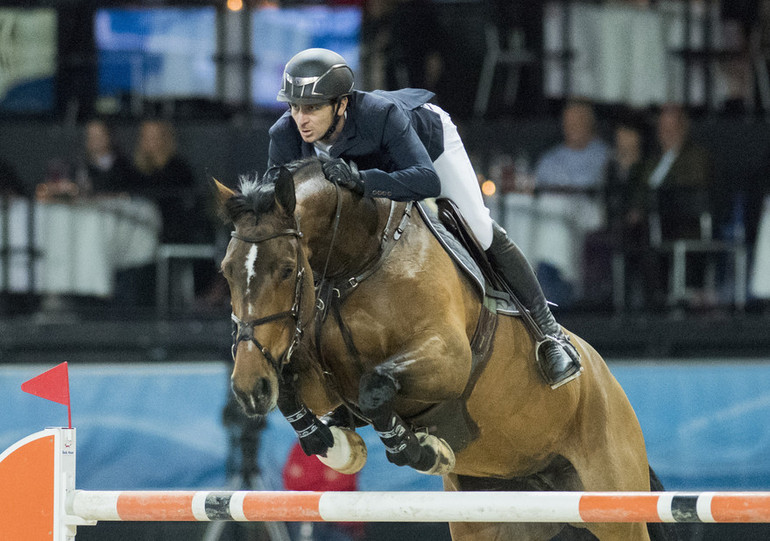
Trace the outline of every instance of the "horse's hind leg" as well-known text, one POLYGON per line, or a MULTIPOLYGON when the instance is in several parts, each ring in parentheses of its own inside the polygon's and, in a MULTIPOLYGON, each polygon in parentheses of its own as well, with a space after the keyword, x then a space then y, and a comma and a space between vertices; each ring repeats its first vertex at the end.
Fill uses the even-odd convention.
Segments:
POLYGON ((370 419, 373 427, 386 447, 388 461, 400 466, 408 465, 421 472, 441 475, 449 472, 454 466, 454 453, 443 440, 426 434, 416 435, 395 411, 393 406, 399 386, 394 376, 381 366, 360 378, 359 405, 364 415, 370 419))

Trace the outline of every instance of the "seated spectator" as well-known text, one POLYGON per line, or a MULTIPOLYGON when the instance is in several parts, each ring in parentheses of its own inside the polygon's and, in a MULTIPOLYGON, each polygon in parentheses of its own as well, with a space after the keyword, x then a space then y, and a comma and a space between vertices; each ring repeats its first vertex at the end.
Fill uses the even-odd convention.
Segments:
POLYGON ((602 190, 604 185, 606 166, 611 154, 610 146, 596 134, 596 119, 591 102, 575 98, 567 103, 562 113, 562 129, 563 141, 545 152, 536 164, 535 173, 535 194, 550 194, 549 198, 541 198, 539 205, 552 217, 558 215, 561 219, 561 233, 554 228, 540 229, 540 241, 549 244, 564 246, 564 235, 569 237, 568 247, 562 251, 572 253, 566 265, 556 266, 557 256, 550 261, 537 261, 537 273, 543 283, 543 288, 548 297, 564 307, 574 300, 582 299, 587 292, 583 290, 586 284, 585 267, 580 262, 587 236, 592 232, 603 228, 602 190))
POLYGON ((662 107, 658 116, 657 127, 657 150, 651 159, 646 161, 641 174, 631 196, 630 220, 660 219, 660 231, 652 231, 653 235, 659 235, 661 240, 668 240, 680 238, 699 238, 701 233, 699 216, 693 216, 684 208, 671 208, 669 200, 680 195, 690 196, 693 204, 708 199, 712 186, 712 164, 707 150, 690 139, 690 123, 688 115, 682 106, 675 104, 667 104, 662 107))
POLYGON ((596 193, 602 188, 606 164, 612 152, 608 144, 595 134, 596 120, 593 108, 590 102, 576 99, 568 102, 562 113, 563 142, 544 153, 537 164, 535 172, 537 191, 591 192, 596 193))
POLYGON ((614 135, 613 152, 607 167, 605 191, 608 229, 611 233, 616 244, 637 246, 641 243, 647 243, 649 236, 647 229, 640 222, 638 212, 631 209, 632 194, 641 181, 648 152, 647 148, 644 125, 641 119, 629 117, 620 120, 615 124, 614 135))
POLYGON ((86 123, 84 130, 84 155, 76 173, 76 182, 80 188, 80 195, 131 193, 137 189, 136 180, 136 172, 129 158, 124 155, 115 145, 111 131, 106 122, 100 119, 93 119, 86 123))
POLYGON ((195 215, 197 194, 195 179, 188 163, 178 152, 175 131, 169 122, 160 120, 146 120, 141 123, 134 158, 134 164, 139 174, 139 190, 143 195, 156 202, 161 210, 163 225, 161 240, 165 243, 187 243, 200 241, 199 234, 195 226, 198 217, 195 215))
MULTIPOLYGON (((178 151, 175 131, 169 122, 160 120, 145 120, 140 127, 134 162, 139 173, 140 193, 159 205, 162 218, 161 244, 175 244, 212 243, 214 226, 190 166, 178 151)), ((192 262, 195 294, 200 294, 209 288, 212 281, 218 278, 216 266, 211 260, 197 259, 192 262)), ((173 261, 170 268, 172 285, 185 281, 180 277, 189 275, 185 261, 173 261)))
MULTIPOLYGON (((627 223, 631 225, 642 224, 645 230, 649 231, 651 244, 656 245, 663 241, 678 239, 696 239, 701 237, 701 212, 710 210, 709 195, 712 189, 712 170, 711 161, 707 150, 690 139, 690 121, 687 113, 681 105, 667 104, 660 109, 657 122, 657 148, 651 159, 646 160, 636 184, 632 187, 627 223)), ((658 284, 667 284, 667 263, 660 261, 649 270, 652 274, 647 276, 648 294, 654 297, 647 299, 657 305, 662 304, 667 287, 660 288, 658 284)), ((688 265, 688 285, 698 282, 702 283, 703 263, 695 258, 694 265, 688 265)))
POLYGON ((629 216, 630 195, 632 190, 638 183, 643 170, 646 147, 643 121, 629 112, 615 122, 612 155, 607 165, 605 187, 605 206, 607 218, 606 228, 590 234, 586 241, 585 261, 586 297, 595 302, 609 304, 614 294, 612 260, 613 254, 623 253, 625 260, 625 277, 626 290, 624 294, 626 307, 642 308, 641 291, 642 275, 639 271, 647 262, 645 255, 649 236, 645 226, 629 216))

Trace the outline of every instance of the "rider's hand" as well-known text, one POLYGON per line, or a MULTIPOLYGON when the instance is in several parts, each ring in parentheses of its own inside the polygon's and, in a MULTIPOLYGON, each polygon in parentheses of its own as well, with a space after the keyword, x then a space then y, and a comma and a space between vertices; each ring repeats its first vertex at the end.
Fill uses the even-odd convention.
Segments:
POLYGON ((338 158, 334 158, 324 162, 322 165, 323 171, 327 179, 360 195, 364 195, 364 184, 357 167, 353 162, 349 164, 342 159, 338 158))

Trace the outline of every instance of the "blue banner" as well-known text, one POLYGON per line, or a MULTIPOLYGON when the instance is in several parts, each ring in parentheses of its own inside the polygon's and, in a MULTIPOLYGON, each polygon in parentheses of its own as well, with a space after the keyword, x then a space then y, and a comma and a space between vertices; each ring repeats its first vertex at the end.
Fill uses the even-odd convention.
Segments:
MULTIPOLYGON (((77 487, 84 489, 101 490, 221 488, 227 486, 228 435, 221 418, 228 395, 230 363, 203 362, 199 363, 98 364, 69 364, 73 423, 78 431, 77 487)), ((770 363, 740 360, 669 362, 611 362, 610 367, 626 391, 645 433, 650 462, 668 490, 770 490, 770 363)), ((47 426, 66 426, 67 407, 21 392, 20 384, 52 367, 41 365, 4 365, 0 373, 0 450, 47 426)), ((359 429, 369 449, 369 461, 358 477, 360 490, 441 490, 440 479, 388 464, 381 442, 370 428, 359 429)), ((272 413, 262 432, 258 463, 267 488, 281 490, 281 472, 290 448, 297 441, 291 428, 278 413, 272 413)))

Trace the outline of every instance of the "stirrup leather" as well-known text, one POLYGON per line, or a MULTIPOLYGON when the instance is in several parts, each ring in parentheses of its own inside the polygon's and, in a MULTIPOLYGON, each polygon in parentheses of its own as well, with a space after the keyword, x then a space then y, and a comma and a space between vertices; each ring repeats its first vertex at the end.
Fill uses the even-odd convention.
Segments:
POLYGON ((535 346, 535 355, 538 368, 546 381, 552 389, 556 389, 573 380, 580 376, 584 368, 580 360, 580 355, 575 347, 566 335, 556 336, 544 334, 540 340, 536 341, 535 346), (551 382, 543 369, 545 360, 542 350, 542 346, 549 342, 553 342, 563 349, 572 360, 575 365, 577 365, 577 369, 574 373, 562 380, 555 383, 551 382))

